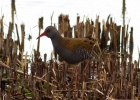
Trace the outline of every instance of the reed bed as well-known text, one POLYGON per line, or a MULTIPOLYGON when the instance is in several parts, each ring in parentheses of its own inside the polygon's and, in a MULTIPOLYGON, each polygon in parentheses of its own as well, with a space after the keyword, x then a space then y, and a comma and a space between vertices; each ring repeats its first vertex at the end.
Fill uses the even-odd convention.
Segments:
MULTIPOLYGON (((54 59, 52 55, 51 60, 47 61, 46 59, 48 54, 44 54, 44 59, 41 58, 40 55, 41 50, 39 50, 40 40, 38 40, 37 48, 34 52, 33 56, 30 67, 27 55, 29 54, 23 55, 24 50, 25 26, 24 24, 21 24, 21 30, 19 33, 18 29, 17 24, 9 23, 9 27, 7 37, 4 39, 3 16, 0 20, 0 86, 1 86, 0 90, 1 100, 106 100, 125 99, 129 99, 136 100, 140 99, 140 83, 139 64, 140 58, 133 61, 133 48, 134 44, 133 39, 133 27, 129 27, 129 25, 122 26, 115 23, 110 15, 108 16, 106 21, 99 22, 99 15, 94 21, 87 18, 85 22, 80 22, 80 16, 77 16, 77 21, 75 26, 71 27, 69 22, 70 22, 69 16, 61 14, 58 18, 58 22, 59 24, 58 29, 59 33, 65 37, 72 38, 79 38, 86 37, 90 39, 96 39, 97 43, 94 47, 94 52, 95 56, 91 58, 81 62, 76 65, 72 65, 67 63, 60 58, 55 51, 51 54, 54 55, 54 59), (12 39, 12 33, 14 25, 16 30, 17 40, 12 39), (29 67, 31 68, 31 73, 29 73, 29 67), (19 34, 21 34, 21 39, 20 41, 19 34)), ((39 20, 38 29, 39 27, 39 35, 42 28, 43 30, 43 16, 39 20)), ((56 25, 53 26, 57 27, 56 25)))

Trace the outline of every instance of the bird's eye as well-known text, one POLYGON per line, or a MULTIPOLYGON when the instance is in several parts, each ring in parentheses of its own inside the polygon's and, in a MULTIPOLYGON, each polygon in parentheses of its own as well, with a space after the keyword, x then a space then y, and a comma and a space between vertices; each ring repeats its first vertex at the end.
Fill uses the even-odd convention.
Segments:
POLYGON ((50 29, 47 29, 46 32, 49 33, 50 31, 50 29))

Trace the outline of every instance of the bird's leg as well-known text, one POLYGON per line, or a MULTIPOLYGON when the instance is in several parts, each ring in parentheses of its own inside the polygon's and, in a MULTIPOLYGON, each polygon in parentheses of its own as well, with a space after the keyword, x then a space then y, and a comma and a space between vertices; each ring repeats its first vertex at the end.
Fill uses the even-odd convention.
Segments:
MULTIPOLYGON (((75 81, 75 85, 74 90, 79 90, 81 88, 79 86, 80 82, 79 84, 81 77, 81 62, 77 64, 73 67, 74 69, 74 73, 75 81)), ((79 91, 77 95, 79 96, 80 95, 79 91)))
POLYGON ((67 68, 68 68, 67 64, 65 62, 64 66, 63 70, 64 68, 64 83, 66 83, 67 72, 67 68))
MULTIPOLYGON (((83 73, 83 77, 85 77, 86 76, 86 72, 90 63, 91 59, 92 58, 89 58, 87 63, 84 69, 83 73)), ((84 79, 85 78, 83 78, 83 79, 84 79)))
POLYGON ((78 81, 78 74, 77 67, 76 65, 74 69, 75 75, 74 73, 75 77, 75 88, 77 91, 77 87, 78 83, 77 85, 78 81))
POLYGON ((58 66, 64 65, 65 63, 65 61, 61 61, 63 62, 60 62, 58 66))

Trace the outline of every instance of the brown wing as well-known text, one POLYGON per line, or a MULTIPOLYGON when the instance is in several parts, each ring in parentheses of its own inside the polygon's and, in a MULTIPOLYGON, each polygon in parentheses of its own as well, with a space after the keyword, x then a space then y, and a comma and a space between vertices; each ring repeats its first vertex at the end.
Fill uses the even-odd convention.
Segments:
POLYGON ((61 43, 63 44, 61 45, 68 49, 74 51, 76 51, 77 48, 81 48, 87 51, 91 51, 91 50, 93 46, 96 42, 96 40, 92 40, 85 38, 62 38, 61 43))

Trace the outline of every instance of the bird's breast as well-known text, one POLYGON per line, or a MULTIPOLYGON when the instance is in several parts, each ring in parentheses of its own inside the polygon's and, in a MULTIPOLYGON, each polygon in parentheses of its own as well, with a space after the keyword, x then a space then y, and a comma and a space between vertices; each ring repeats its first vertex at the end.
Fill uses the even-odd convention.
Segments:
POLYGON ((71 64, 76 63, 82 61, 83 57, 82 59, 82 55, 79 54, 81 53, 75 52, 66 48, 61 47, 57 47, 53 49, 55 49, 55 50, 62 59, 69 63, 73 63, 71 64))

